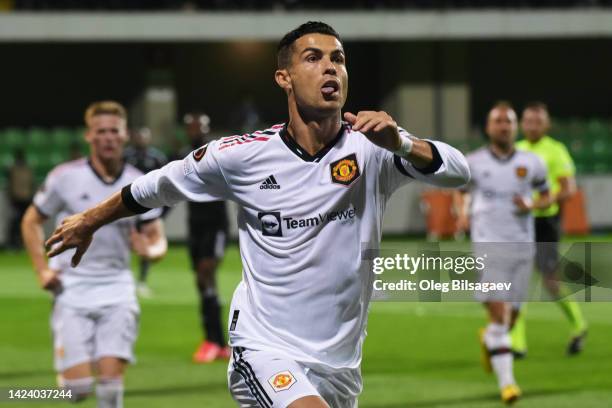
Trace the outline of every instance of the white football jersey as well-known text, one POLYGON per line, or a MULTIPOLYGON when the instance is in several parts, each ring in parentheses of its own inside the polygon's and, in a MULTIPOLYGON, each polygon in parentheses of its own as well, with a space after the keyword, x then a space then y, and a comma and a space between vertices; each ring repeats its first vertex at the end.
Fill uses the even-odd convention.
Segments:
POLYGON ((538 156, 530 152, 516 150, 507 158, 499 158, 487 146, 470 153, 467 157, 472 178, 470 182, 466 187, 472 194, 471 211, 471 237, 473 242, 534 242, 534 222, 532 213, 518 213, 517 208, 513 202, 514 195, 519 195, 530 201, 534 190, 541 192, 548 191, 545 165, 538 156))
POLYGON ((229 332, 231 345, 283 353, 293 360, 339 368, 359 367, 373 278, 369 262, 361 259, 361 247, 371 249, 379 247, 384 210, 389 197, 399 186, 415 179, 446 187, 463 185, 469 178, 469 170, 464 157, 459 151, 441 142, 431 142, 435 159, 429 168, 418 171, 410 163, 371 143, 362 133, 353 131, 344 123, 335 139, 314 156, 304 152, 287 133, 286 126, 280 125, 248 135, 227 137, 210 143, 194 152, 181 161, 175 161, 136 180, 130 187, 123 190, 124 204, 136 211, 175 203, 181 200, 234 200, 238 205, 239 240, 243 269, 242 280, 235 291, 230 311, 229 332))
MULTIPOLYGON (((49 260, 49 267, 60 271, 60 278, 63 290, 58 295, 56 301, 74 307, 94 307, 130 301, 135 301, 134 282, 129 268, 130 254, 130 244, 129 239, 130 231, 138 220, 147 221, 161 216, 161 210, 157 209, 141 215, 116 221, 99 229, 94 235, 91 245, 76 268, 71 268, 70 261, 76 249, 71 249, 49 260)), ((65 217, 84 211, 107 198, 123 186, 130 183, 143 173, 127 163, 120 174, 112 183, 105 182, 97 173, 86 158, 60 164, 48 174, 44 183, 34 197, 33 204, 41 214, 47 217, 55 217, 55 222, 58 226, 65 217)))

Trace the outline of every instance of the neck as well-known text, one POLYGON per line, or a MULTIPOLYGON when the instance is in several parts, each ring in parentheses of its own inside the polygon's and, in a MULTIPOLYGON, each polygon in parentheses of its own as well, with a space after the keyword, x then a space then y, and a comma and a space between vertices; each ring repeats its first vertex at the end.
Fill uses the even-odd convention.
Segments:
POLYGON ((514 150, 514 145, 512 144, 506 144, 508 145, 491 143, 490 146, 491 150, 497 155, 502 157, 510 155, 514 150))
POLYGON ((538 143, 544 136, 545 135, 539 135, 539 136, 527 139, 529 140, 529 143, 534 144, 538 143))
POLYGON ((119 175, 123 166, 123 160, 103 160, 94 154, 90 155, 90 159, 92 166, 101 177, 106 181, 112 181, 116 179, 119 175))
POLYGON ((296 105, 290 103, 289 110, 289 122, 287 126, 288 132, 299 145, 311 155, 314 155, 332 141, 338 133, 341 127, 341 115, 340 111, 330 116, 309 118, 302 112, 300 112, 296 105))

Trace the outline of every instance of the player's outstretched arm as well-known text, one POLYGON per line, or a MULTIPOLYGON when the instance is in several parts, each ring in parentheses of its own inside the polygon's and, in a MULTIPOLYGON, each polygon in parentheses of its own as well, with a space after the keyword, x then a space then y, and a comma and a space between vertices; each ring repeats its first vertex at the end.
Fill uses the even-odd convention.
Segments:
POLYGON ((572 196, 577 190, 575 176, 563 176, 558 178, 558 181, 560 186, 560 190, 554 195, 553 199, 555 203, 561 204, 572 196))
POLYGON ((76 252, 72 259, 71 263, 74 268, 77 265, 91 243, 93 235, 97 229, 118 219, 135 215, 124 204, 120 192, 117 192, 101 203, 96 206, 85 211, 65 218, 60 226, 56 228, 51 237, 45 242, 45 246, 50 249, 46 256, 52 257, 72 248, 76 248, 76 252), (51 249, 52 245, 59 243, 60 244, 51 249))
POLYGON ((411 177, 432 185, 443 187, 459 187, 469 182, 470 172, 466 158, 461 152, 449 145, 438 141, 432 141, 422 140, 411 136, 399 128, 396 122, 386 112, 360 111, 356 115, 349 112, 344 113, 344 117, 351 125, 353 130, 361 132, 373 143, 406 160, 410 165, 401 170, 411 177))

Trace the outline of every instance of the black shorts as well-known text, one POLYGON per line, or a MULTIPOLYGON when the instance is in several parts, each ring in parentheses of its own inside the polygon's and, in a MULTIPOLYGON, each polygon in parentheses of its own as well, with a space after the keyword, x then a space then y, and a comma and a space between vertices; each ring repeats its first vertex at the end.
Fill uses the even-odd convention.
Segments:
POLYGON ((213 258, 220 259, 223 257, 225 249, 227 233, 227 228, 223 227, 202 225, 198 226, 190 225, 189 238, 188 245, 193 269, 195 270, 199 261, 206 258, 213 258))
POLYGON ((537 243, 536 256, 536 265, 539 271, 545 274, 555 273, 559 261, 558 244, 560 240, 560 219, 558 215, 548 217, 535 217, 535 238, 537 243))

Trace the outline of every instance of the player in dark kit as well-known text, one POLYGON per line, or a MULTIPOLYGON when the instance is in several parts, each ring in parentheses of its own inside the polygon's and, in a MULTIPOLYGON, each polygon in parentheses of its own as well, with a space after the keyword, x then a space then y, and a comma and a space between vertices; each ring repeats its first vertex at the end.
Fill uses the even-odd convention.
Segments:
MULTIPOLYGON (((130 133, 130 144, 124 151, 124 160, 145 174, 151 171, 159 168, 165 165, 168 161, 164 153, 151 145, 151 133, 150 129, 143 127, 144 128, 133 129, 130 133)), ((146 282, 150 267, 150 261, 145 258, 141 258, 140 263, 139 278, 137 286, 137 293, 143 297, 150 297, 152 294, 146 282)), ((163 216, 167 213, 169 207, 164 207, 163 216)))
MULTIPOLYGON (((225 201, 201 202, 190 202, 188 204, 188 230, 189 250, 193 269, 196 274, 196 281, 200 303, 200 316, 204 339, 193 354, 193 362, 198 363, 209 363, 217 359, 229 359, 230 353, 223 331, 221 317, 221 307, 218 298, 216 280, 216 270, 224 254, 228 226, 226 205, 225 201)), ((202 113, 190 113, 185 116, 184 121, 190 145, 182 157, 210 141, 210 118, 202 113)))

